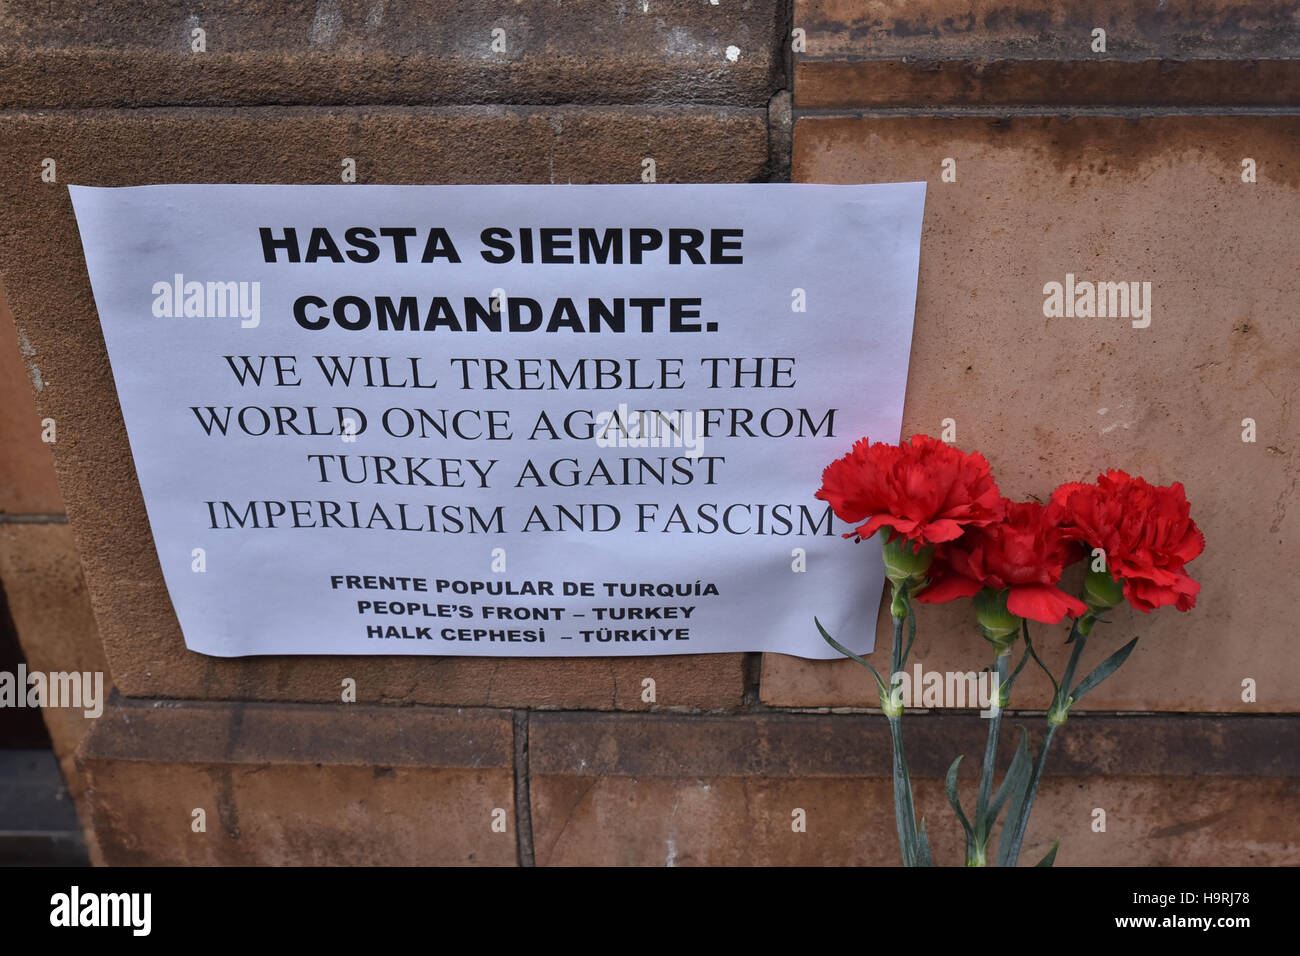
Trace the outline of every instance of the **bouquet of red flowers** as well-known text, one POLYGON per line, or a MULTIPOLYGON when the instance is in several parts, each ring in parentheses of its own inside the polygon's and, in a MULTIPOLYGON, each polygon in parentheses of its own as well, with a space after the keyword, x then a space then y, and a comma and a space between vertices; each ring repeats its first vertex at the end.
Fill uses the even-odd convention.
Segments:
MULTIPOLYGON (((817 498, 826 501, 841 520, 856 527, 844 536, 859 541, 881 533, 885 571, 892 587, 893 639, 889 682, 869 662, 840 645, 815 621, 823 637, 842 653, 871 669, 891 728, 896 816, 904 865, 932 865, 924 821, 917 826, 901 731, 903 704, 899 681, 916 635, 912 602, 939 603, 971 597, 979 629, 992 646, 997 683, 976 807, 968 819, 957 795, 958 756, 947 773, 947 795, 966 834, 966 865, 986 866, 991 833, 1005 805, 1007 812, 995 862, 1001 866, 1015 866, 1052 736, 1068 717, 1070 707, 1122 665, 1138 643, 1134 638, 1075 684, 1075 673, 1094 625, 1105 612, 1125 601, 1145 614, 1168 605, 1185 612, 1194 606, 1199 586, 1184 569, 1205 548, 1181 484, 1159 487, 1115 469, 1099 476, 1095 484, 1067 483, 1057 488, 1048 504, 1003 499, 984 459, 923 435, 897 445, 863 440, 826 468, 817 498), (1032 760, 1024 733, 1003 782, 993 789, 1000 719, 1017 676, 1031 657, 1050 676, 1054 690, 1043 741, 1032 760), (1034 652, 1028 622, 1055 624, 1071 618, 1071 656, 1059 681, 1034 652), (1080 595, 1070 595, 1058 585, 1066 568, 1080 559, 1089 562, 1080 595), (1012 653, 1023 636, 1024 649, 1017 667, 1010 668, 1012 653)), ((1052 865, 1055 846, 1039 865, 1052 865)))

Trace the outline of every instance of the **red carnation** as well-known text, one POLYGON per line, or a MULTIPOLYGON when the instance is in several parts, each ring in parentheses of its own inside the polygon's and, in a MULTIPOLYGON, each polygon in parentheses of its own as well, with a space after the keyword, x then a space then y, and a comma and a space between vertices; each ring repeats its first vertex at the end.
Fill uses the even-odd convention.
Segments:
POLYGON ((824 471, 822 487, 815 496, 829 503, 839 519, 858 526, 844 537, 868 538, 882 527, 892 528, 889 541, 901 535, 917 547, 958 539, 966 527, 980 526, 994 520, 1000 495, 985 459, 980 454, 968 454, 925 435, 915 435, 908 444, 871 443, 866 437, 857 442, 849 454, 831 463, 824 471))
POLYGON ((1085 613, 1088 607, 1056 586, 1071 556, 1069 542, 1045 507, 1035 502, 1016 503, 1002 499, 1000 520, 969 532, 959 540, 938 550, 930 572, 931 584, 916 596, 924 603, 941 603, 960 597, 972 597, 985 587, 995 591, 1008 590, 1007 609, 1014 615, 1050 624, 1058 623, 1066 614, 1076 616, 1085 613))
POLYGON ((1131 605, 1145 613, 1170 604, 1185 612, 1193 607, 1201 585, 1184 573, 1184 565, 1204 550, 1204 536, 1190 517, 1190 507, 1181 483, 1158 487, 1116 469, 1099 476, 1096 484, 1068 483, 1059 487, 1053 494, 1050 508, 1068 538, 1103 550, 1108 571, 1123 582, 1123 594, 1131 605))

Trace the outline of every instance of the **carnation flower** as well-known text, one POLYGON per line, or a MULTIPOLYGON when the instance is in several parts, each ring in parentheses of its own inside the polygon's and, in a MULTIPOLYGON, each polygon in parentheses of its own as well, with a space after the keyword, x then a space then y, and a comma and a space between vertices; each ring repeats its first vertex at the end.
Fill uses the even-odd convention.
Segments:
POLYGON ((1201 586, 1184 572, 1184 564, 1198 556, 1204 548, 1204 536, 1190 517, 1190 507, 1181 482, 1168 486, 1154 486, 1143 479, 1116 469, 1099 476, 1096 484, 1070 483, 1062 485, 1053 494, 1050 509, 1067 537, 1104 553, 1107 570, 1123 584, 1123 595, 1131 605, 1145 613, 1170 604, 1185 612, 1193 607, 1201 586))
POLYGON ((1052 625, 1067 615, 1076 616, 1086 612, 1086 605, 1056 586, 1071 556, 1070 543, 1046 508, 1035 502, 1016 503, 1002 499, 1000 519, 969 531, 959 540, 938 549, 930 571, 931 584, 919 592, 916 599, 924 603, 941 603, 960 597, 972 597, 985 588, 995 592, 1007 591, 1006 607, 1010 614, 1052 625))
POLYGON ((889 528, 888 542, 902 535, 915 549, 957 539, 965 529, 994 521, 1000 494, 984 457, 978 454, 969 454, 925 435, 915 435, 909 443, 891 444, 860 439, 848 455, 831 463, 824 471, 822 486, 815 497, 828 502, 839 519, 858 526, 844 537, 869 538, 882 528, 889 528))

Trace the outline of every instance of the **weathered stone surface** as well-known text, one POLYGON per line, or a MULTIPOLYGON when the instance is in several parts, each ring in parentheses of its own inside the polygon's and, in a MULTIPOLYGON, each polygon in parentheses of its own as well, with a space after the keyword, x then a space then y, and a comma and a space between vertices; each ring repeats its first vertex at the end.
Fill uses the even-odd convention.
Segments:
MULTIPOLYGON (((882 717, 766 715, 692 718, 551 714, 530 717, 530 776, 534 842, 537 865, 898 865, 887 725, 882 717), (794 831, 795 810, 804 810, 806 832, 794 831)), ((1061 837, 1058 865, 1282 865, 1300 860, 1300 831, 1287 808, 1300 793, 1294 722, 1285 719, 1093 718, 1072 719, 1057 737, 1027 834, 1021 863, 1033 864, 1061 837), (1092 832, 1097 807, 1106 810, 1106 832, 1092 832)), ((907 717, 905 728, 919 814, 924 815, 938 865, 959 865, 964 851, 960 831, 943 792, 943 775, 955 754, 981 752, 987 724, 977 718, 907 717)), ((974 767, 962 787, 967 806, 974 802, 974 767)))
POLYGON ((841 0, 795 0, 793 26, 806 32, 806 51, 795 53, 795 105, 807 108, 992 104, 1031 105, 1292 105, 1300 88, 1300 35, 1295 4, 1275 0, 1201 0, 1195 3, 1155 4, 1134 0, 1075 0, 1050 6, 1025 0, 925 0, 898 5, 841 0), (1093 50, 1096 29, 1105 30, 1105 50, 1093 50))
POLYGON ((772 0, 710 4, 686 0, 567 0, 563 5, 486 0, 450 4, 431 0, 306 0, 202 4, 113 0, 89 5, 68 0, 7 4, 0 13, 0 107, 276 105, 523 103, 527 104, 685 102, 761 106, 782 84, 784 5, 772 0), (203 29, 205 52, 194 52, 194 29, 203 29))
MULTIPOLYGON (((1193 611, 1115 612, 1094 634, 1084 666, 1092 666, 1136 635, 1142 638, 1130 661, 1079 706, 1097 710, 1293 711, 1300 707, 1300 658, 1290 651, 1300 540, 1295 495, 1300 474, 1294 369, 1300 366, 1300 327, 1294 319, 1300 276, 1290 263, 1300 224, 1300 116, 1217 116, 1115 117, 801 118, 795 123, 795 179, 828 183, 928 180, 916 321, 902 434, 940 434, 945 418, 955 421, 957 446, 985 454, 1006 496, 1045 500, 1060 482, 1093 479, 1106 468, 1120 468, 1161 485, 1181 480, 1208 543, 1187 569, 1204 587, 1193 611), (1150 327, 1136 329, 1129 318, 1045 318, 1045 282, 1064 282, 1068 273, 1082 280, 1151 282, 1150 327), (1243 157, 1257 164, 1257 183, 1243 183, 1243 157), (941 182, 941 163, 954 159, 957 182, 941 182), (1256 422, 1257 442, 1242 442, 1245 419, 1256 422), (1243 680, 1257 683, 1256 701, 1243 701, 1243 680)), ((878 705, 874 685, 865 669, 850 661, 823 663, 769 655, 763 664, 762 700, 773 706, 878 705)), ((969 602, 921 607, 914 659, 930 670, 976 670, 992 662, 987 646, 972 628, 969 602)), ((1015 690, 1013 707, 1046 707, 1051 689, 1032 664, 1015 690)), ((1059 675, 1066 657, 1061 628, 1037 627, 1037 644, 1059 675)), ((888 654, 890 629, 879 620, 875 661, 888 654)), ((844 560, 855 560, 854 545, 844 544, 844 560)))
POLYGON ((79 754, 87 782, 87 800, 98 843, 99 862, 109 865, 513 865, 516 861, 512 722, 508 713, 395 707, 174 703, 118 700, 98 723, 79 754), (195 809, 204 809, 205 832, 194 831, 195 809), (505 825, 504 832, 493 831, 494 813, 505 825))
POLYGON ((660 181, 743 181, 762 177, 767 161, 766 111, 705 108, 620 110, 386 109, 153 110, 0 115, 0 132, 6 144, 0 163, 6 217, 0 221, 0 263, 18 325, 33 347, 28 360, 42 377, 41 412, 58 420, 55 462, 82 554, 90 595, 118 687, 127 696, 335 701, 343 678, 356 679, 358 700, 470 705, 648 709, 640 700, 642 678, 655 677, 661 708, 720 710, 739 706, 745 686, 742 655, 636 660, 480 660, 445 658, 264 658, 225 661, 186 651, 156 559, 87 278, 66 184, 121 185, 155 182, 337 182, 340 156, 356 157, 361 182, 639 182, 642 156, 655 156, 660 181), (40 160, 56 157, 58 184, 40 182, 40 160))
POLYGON ((49 444, 41 440, 42 425, 32 397, 33 384, 23 363, 20 345, 2 286, 0 286, 0 439, 4 445, 4 454, 0 456, 0 513, 23 514, 60 514, 63 508, 52 463, 49 444))
MULTIPOLYGON (((66 523, 0 523, 0 578, 29 671, 101 673, 105 698, 113 686, 88 600, 72 530, 66 523)), ((42 712, 55 754, 60 759, 68 789, 81 808, 82 783, 72 757, 78 745, 96 720, 86 716, 86 708, 46 708, 42 712)))

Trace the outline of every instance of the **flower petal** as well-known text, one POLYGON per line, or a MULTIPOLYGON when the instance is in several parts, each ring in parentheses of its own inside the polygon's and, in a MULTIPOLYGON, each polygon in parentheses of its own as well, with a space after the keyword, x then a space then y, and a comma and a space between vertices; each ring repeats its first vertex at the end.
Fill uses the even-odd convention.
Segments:
POLYGON ((1086 612, 1088 608, 1083 602, 1052 585, 1040 584, 1013 585, 1010 589, 1007 606, 1012 613, 1022 617, 1048 624, 1055 624, 1068 614, 1076 617, 1086 612))

